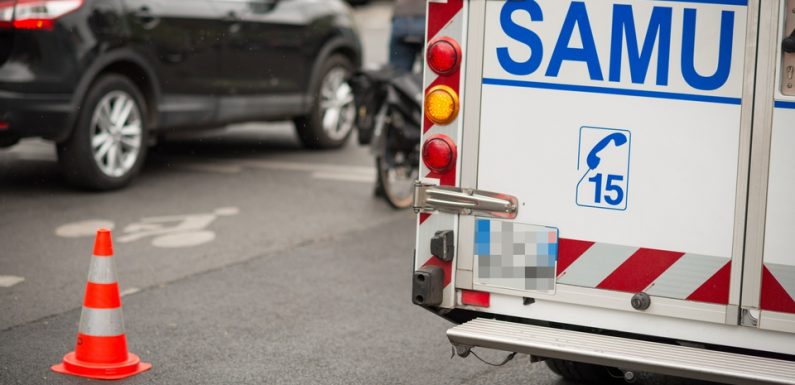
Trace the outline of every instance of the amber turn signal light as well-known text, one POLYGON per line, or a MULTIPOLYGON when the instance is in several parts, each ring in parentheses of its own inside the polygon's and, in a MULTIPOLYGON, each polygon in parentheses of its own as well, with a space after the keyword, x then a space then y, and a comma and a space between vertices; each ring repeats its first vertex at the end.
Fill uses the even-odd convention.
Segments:
POLYGON ((427 93, 425 99, 425 113, 428 119, 437 124, 442 125, 446 125, 452 122, 457 116, 459 108, 459 99, 457 94, 451 87, 440 85, 431 88, 427 93))

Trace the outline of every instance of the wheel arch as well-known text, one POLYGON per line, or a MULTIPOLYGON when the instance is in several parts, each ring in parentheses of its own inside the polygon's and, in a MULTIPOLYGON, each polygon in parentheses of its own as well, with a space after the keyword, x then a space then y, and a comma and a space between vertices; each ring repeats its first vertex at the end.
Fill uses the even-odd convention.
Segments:
POLYGON ((145 98, 147 123, 150 130, 157 126, 158 120, 157 104, 160 97, 160 90, 155 71, 132 49, 121 49, 106 53, 90 65, 78 83, 72 101, 72 112, 67 125, 68 129, 55 141, 61 142, 67 139, 72 133, 76 124, 83 104, 90 88, 101 75, 112 73, 124 76, 134 84, 145 98))

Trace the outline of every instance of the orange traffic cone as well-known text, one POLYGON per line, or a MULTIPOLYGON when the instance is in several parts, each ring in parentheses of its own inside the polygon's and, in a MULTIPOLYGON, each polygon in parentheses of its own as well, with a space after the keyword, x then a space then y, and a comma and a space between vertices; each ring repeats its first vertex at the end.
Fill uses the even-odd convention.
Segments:
POLYGON ((75 350, 65 355, 62 363, 52 366, 52 370, 59 373, 91 378, 109 380, 125 378, 142 372, 151 368, 151 364, 140 362, 139 357, 127 351, 127 346, 119 290, 112 258, 113 253, 110 230, 101 229, 97 232, 79 326, 75 350))

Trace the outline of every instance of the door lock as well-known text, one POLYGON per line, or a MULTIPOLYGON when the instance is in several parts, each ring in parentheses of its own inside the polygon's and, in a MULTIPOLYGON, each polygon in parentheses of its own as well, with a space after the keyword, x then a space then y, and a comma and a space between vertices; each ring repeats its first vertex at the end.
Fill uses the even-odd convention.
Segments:
POLYGON ((793 30, 791 34, 787 37, 785 37, 782 43, 782 48, 785 53, 795 53, 795 30, 793 30))
POLYGON ((781 59, 780 82, 780 92, 785 95, 790 96, 795 96, 795 0, 786 0, 786 11, 784 12, 782 21, 784 28, 783 34, 784 34, 781 44, 782 55, 781 59))

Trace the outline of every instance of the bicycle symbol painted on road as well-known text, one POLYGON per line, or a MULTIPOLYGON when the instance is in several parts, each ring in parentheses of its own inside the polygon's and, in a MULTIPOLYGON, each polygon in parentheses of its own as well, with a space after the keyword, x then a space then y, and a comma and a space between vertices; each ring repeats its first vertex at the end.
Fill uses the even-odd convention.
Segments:
MULTIPOLYGON (((151 237, 152 246, 166 248, 174 248, 196 246, 210 242, 215 239, 215 232, 206 229, 219 217, 239 214, 239 209, 235 207, 224 207, 217 209, 210 213, 191 214, 142 218, 137 222, 127 225, 115 239, 118 243, 128 243, 151 237)), ((113 221, 102 219, 91 219, 61 225, 55 231, 56 235, 67 238, 72 238, 94 236, 97 229, 104 228, 113 229, 115 225, 113 221)))

